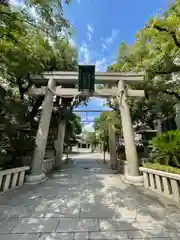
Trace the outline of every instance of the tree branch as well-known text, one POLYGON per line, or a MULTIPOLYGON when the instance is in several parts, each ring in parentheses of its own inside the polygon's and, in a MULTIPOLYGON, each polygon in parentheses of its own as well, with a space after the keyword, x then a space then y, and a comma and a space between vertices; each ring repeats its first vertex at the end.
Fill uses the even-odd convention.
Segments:
POLYGON ((161 32, 164 32, 162 31, 169 33, 172 37, 176 46, 179 48, 180 48, 180 43, 177 38, 176 33, 175 31, 168 30, 167 28, 161 27, 157 25, 153 24, 152 26, 145 25, 145 28, 149 28, 152 27, 157 30, 161 32))
POLYGON ((174 41, 176 46, 179 48, 180 48, 180 43, 177 38, 176 33, 175 31, 171 31, 165 28, 155 25, 152 26, 159 31, 164 31, 170 34, 172 37, 174 41))
POLYGON ((42 104, 44 99, 44 96, 40 96, 35 102, 33 106, 33 108, 30 114, 30 118, 31 126, 33 126, 34 117, 35 117, 37 112, 39 108, 42 104))
POLYGON ((131 63, 133 67, 136 67, 136 64, 126 56, 124 56, 125 60, 130 63, 131 63))
POLYGON ((159 75, 166 75, 174 73, 180 72, 180 66, 179 69, 175 70, 164 71, 160 72, 153 72, 154 74, 159 75))
POLYGON ((172 95, 176 97, 176 100, 177 98, 179 102, 180 100, 180 95, 177 93, 173 91, 163 90, 163 93, 165 93, 169 95, 172 95))
POLYGON ((24 18, 25 19, 21 18, 20 18, 13 14, 12 16, 12 13, 8 13, 8 12, 1 11, 0 14, 1 16, 1 14, 6 15, 12 19, 12 22, 14 18, 14 22, 16 20, 23 22, 25 22, 25 23, 30 25, 35 28, 43 32, 44 33, 48 34, 51 38, 53 36, 47 32, 46 29, 42 28, 35 24, 30 21, 28 21, 28 20, 24 18))

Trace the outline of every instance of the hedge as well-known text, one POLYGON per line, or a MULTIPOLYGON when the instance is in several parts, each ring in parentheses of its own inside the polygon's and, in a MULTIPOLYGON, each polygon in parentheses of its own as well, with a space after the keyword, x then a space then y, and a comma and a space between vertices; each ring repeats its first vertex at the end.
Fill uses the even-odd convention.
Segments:
POLYGON ((180 174, 180 168, 177 168, 165 165, 162 165, 158 163, 147 163, 143 164, 143 167, 156 170, 163 171, 176 174, 180 174))

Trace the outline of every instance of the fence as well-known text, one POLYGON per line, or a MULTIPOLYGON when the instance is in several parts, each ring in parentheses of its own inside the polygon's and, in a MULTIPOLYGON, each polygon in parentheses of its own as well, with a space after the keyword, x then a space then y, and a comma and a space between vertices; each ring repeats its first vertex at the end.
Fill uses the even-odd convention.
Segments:
POLYGON ((14 168, 12 169, 4 170, 0 171, 0 193, 4 192, 11 189, 15 189, 15 188, 23 186, 24 182, 25 172, 30 168, 29 166, 25 166, 25 167, 14 168))
POLYGON ((169 198, 173 199, 177 202, 180 202, 180 175, 151 169, 140 167, 140 171, 143 173, 144 179, 144 187, 152 190, 153 191, 157 192, 169 198))

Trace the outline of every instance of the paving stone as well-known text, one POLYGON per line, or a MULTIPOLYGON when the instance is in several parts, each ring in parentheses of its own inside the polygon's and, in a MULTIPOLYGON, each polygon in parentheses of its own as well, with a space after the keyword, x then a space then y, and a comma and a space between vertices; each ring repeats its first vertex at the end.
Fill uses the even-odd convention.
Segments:
POLYGON ((110 207, 112 206, 104 206, 100 204, 92 205, 94 204, 82 204, 85 206, 81 207, 80 213, 80 217, 85 218, 109 218, 113 216, 114 212, 114 210, 110 207))
POLYGON ((2 218, 6 216, 7 216, 7 215, 9 212, 9 206, 5 205, 1 205, 0 208, 0 218, 2 218))
POLYGON ((130 223, 123 221, 119 220, 107 219, 100 219, 99 221, 100 227, 100 231, 117 230, 122 231, 135 230, 139 230, 139 225, 135 222, 128 222, 130 223))
POLYGON ((80 205, 85 204, 95 204, 96 203, 94 193, 90 193, 88 194, 84 194, 84 195, 80 197, 79 201, 80 205))
POLYGON ((39 240, 39 235, 37 234, 7 234, 5 235, 0 235, 0 239, 5 240, 39 240))
POLYGON ((59 222, 58 227, 57 226, 56 232, 79 232, 94 231, 98 231, 99 227, 98 226, 98 220, 96 219, 85 219, 61 218, 59 222))
POLYGON ((6 217, 6 218, 1 219, 0 224, 0 234, 5 233, 9 233, 18 222, 19 220, 19 218, 10 218, 6 217))
POLYGON ((9 210, 6 216, 7 217, 11 218, 18 217, 16 218, 25 217, 31 217, 35 207, 27 205, 28 206, 23 206, 23 205, 21 206, 9 207, 9 210))
POLYGON ((127 231, 128 238, 131 239, 141 239, 148 238, 149 237, 147 233, 142 231, 127 231))
POLYGON ((150 230, 164 231, 166 232, 170 230, 171 229, 164 226, 157 222, 138 222, 139 226, 140 224, 141 229, 145 231, 150 230))
POLYGON ((40 238, 39 240, 74 240, 74 234, 72 233, 52 233, 50 234, 43 234, 40 238))
POLYGON ((53 218, 68 217, 79 217, 80 209, 81 208, 71 207, 58 207, 58 208, 51 210, 46 209, 45 211, 36 211, 33 213, 32 214, 33 217, 46 218, 51 218, 49 217, 53 218))
POLYGON ((115 214, 114 212, 114 217, 118 218, 127 219, 135 219, 137 214, 136 210, 134 209, 130 209, 126 207, 123 207, 116 205, 113 207, 115 214))
POLYGON ((88 236, 88 232, 83 232, 79 233, 75 233, 74 238, 73 240, 88 240, 89 239, 88 236))
POLYGON ((108 232, 95 232, 89 233, 89 240, 115 240, 124 239, 128 239, 128 237, 127 232, 123 231, 118 231, 120 232, 114 231, 110 231, 108 232))
POLYGON ((49 233, 55 231, 56 227, 58 223, 58 219, 48 218, 22 218, 17 225, 13 228, 12 233, 35 233, 42 232, 49 233))
POLYGON ((136 220, 139 222, 154 222, 155 220, 152 216, 145 214, 147 215, 145 215, 138 213, 137 212, 136 220))
POLYGON ((100 240, 113 239, 138 239, 143 234, 143 239, 148 233, 149 239, 175 239, 180 239, 180 211, 171 203, 170 205, 164 204, 165 198, 158 196, 156 198, 156 193, 152 193, 142 187, 134 187, 123 183, 121 176, 108 169, 106 165, 100 164, 96 164, 95 158, 100 158, 100 154, 91 154, 92 158, 87 154, 75 155, 76 163, 66 166, 66 168, 59 172, 57 176, 41 184, 34 186, 25 185, 24 187, 15 190, 2 195, 0 199, 0 240, 38 240, 68 240, 74 240, 87 239, 87 234, 94 239, 102 239, 100 240), (81 167, 87 164, 91 169, 85 170, 81 167))
POLYGON ((178 239, 178 235, 176 231, 168 230, 170 231, 168 231, 153 229, 152 230, 148 229, 147 231, 146 229, 147 236, 151 238, 169 238, 167 239, 175 238, 177 237, 178 239))

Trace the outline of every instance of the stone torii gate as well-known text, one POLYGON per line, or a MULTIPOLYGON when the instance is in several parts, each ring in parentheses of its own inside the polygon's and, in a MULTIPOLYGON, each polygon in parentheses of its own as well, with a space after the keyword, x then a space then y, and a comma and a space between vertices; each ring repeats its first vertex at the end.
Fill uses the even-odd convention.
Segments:
MULTIPOLYGON (((109 88, 97 89, 90 93, 86 90, 83 94, 88 97, 90 96, 106 98, 117 97, 121 114, 123 134, 124 135, 125 149, 127 164, 127 171, 124 177, 125 181, 132 183, 141 183, 143 179, 139 173, 139 162, 136 149, 132 124, 129 107, 127 101, 128 97, 144 97, 144 90, 134 90, 127 87, 130 85, 144 80, 144 73, 122 73, 96 72, 94 76, 95 80, 95 84, 105 84, 109 86, 109 88)), ((81 91, 75 88, 62 88, 61 85, 78 84, 78 80, 79 76, 78 72, 44 72, 43 75, 32 76, 32 81, 34 86, 29 89, 28 94, 32 96, 35 95, 43 95, 45 96, 36 138, 36 144, 32 162, 31 173, 27 176, 26 181, 30 183, 35 183, 43 181, 47 178, 46 177, 42 169, 45 153, 47 140, 53 105, 53 96, 55 95, 61 98, 72 98, 82 94, 81 91)), ((57 145, 56 168, 60 168, 61 164, 65 129, 65 122, 59 122, 57 145)))

